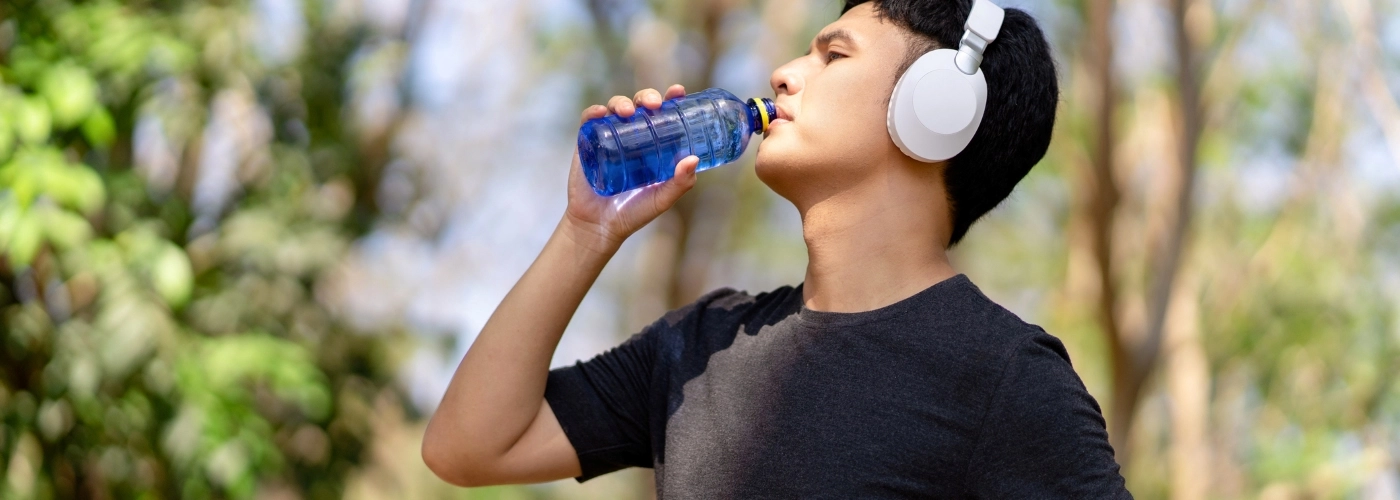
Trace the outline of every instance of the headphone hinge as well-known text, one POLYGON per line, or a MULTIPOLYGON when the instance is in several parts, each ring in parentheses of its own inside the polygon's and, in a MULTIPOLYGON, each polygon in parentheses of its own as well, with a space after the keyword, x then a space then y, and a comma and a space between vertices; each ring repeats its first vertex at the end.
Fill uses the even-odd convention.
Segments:
POLYGON ((965 74, 970 75, 976 73, 983 59, 983 54, 989 42, 970 30, 967 30, 960 41, 958 53, 955 59, 955 63, 960 71, 965 74))

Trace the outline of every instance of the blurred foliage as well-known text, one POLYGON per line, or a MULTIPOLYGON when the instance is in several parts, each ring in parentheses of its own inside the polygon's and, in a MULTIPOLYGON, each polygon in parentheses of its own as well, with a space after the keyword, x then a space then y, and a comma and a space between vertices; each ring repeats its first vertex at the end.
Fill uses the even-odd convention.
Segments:
POLYGON ((275 490, 312 498, 339 497, 348 471, 361 462, 370 433, 370 409, 390 384, 392 336, 353 332, 315 299, 318 278, 366 227, 373 209, 362 200, 369 169, 340 118, 346 93, 340 88, 359 34, 353 26, 335 25, 328 16, 308 15, 307 53, 281 62, 255 55, 247 5, 237 2, 79 2, 19 0, 0 6, 0 262, 0 307, 4 330, 0 338, 0 498, 136 497, 151 498, 249 497, 275 490), (227 183, 204 184, 222 162, 234 171, 227 183))
MULTIPOLYGON (((338 496, 433 498, 645 497, 650 486, 630 471, 588 482, 459 490, 428 473, 417 456, 421 428, 410 411, 396 420, 371 417, 399 404, 389 382, 399 343, 393 332, 354 332, 322 302, 323 276, 382 215, 374 203, 379 174, 390 159, 412 164, 453 142, 521 141, 530 135, 505 127, 478 127, 485 139, 447 130, 393 152, 394 124, 354 129, 354 94, 382 82, 355 73, 360 65, 398 65, 421 45, 454 43, 452 36, 384 42, 332 11, 344 2, 294 0, 303 16, 288 25, 257 17, 254 7, 285 7, 281 0, 153 0, 115 1, 11 0, 0 4, 0 431, 0 498, 338 496), (372 438, 378 457, 362 468, 372 438)), ((1215 39, 1203 90, 1207 117, 1198 154, 1201 178, 1180 285, 1184 317, 1146 389, 1132 435, 1136 457, 1124 473, 1138 498, 1194 498, 1183 483, 1210 498, 1380 496, 1400 482, 1400 391, 1392 375, 1400 364, 1400 198, 1367 186, 1396 179, 1357 167, 1377 144, 1368 105, 1348 78, 1323 78, 1371 65, 1394 73, 1395 58, 1355 59, 1353 32, 1337 9, 1375 4, 1374 24, 1394 31, 1395 3, 1200 2, 1194 21, 1215 39), (1197 374, 1171 362, 1184 345, 1202 353, 1197 374), (1199 444, 1182 437, 1193 421, 1202 426, 1199 444)), ((443 21, 451 29, 537 34, 528 48, 496 46, 481 51, 539 66, 514 82, 525 97, 555 72, 601 96, 680 81, 759 85, 840 11, 837 0, 748 0, 705 2, 582 2, 561 21, 544 3, 499 1, 482 16, 443 21)), ((998 300, 1067 341, 1076 369, 1102 404, 1111 392, 1110 358, 1095 321, 1075 198, 1083 195, 1092 92, 1084 67, 1084 1, 1028 3, 1052 36, 1065 84, 1057 138, 1046 158, 955 252, 958 265, 998 300)), ((697 287, 763 287, 800 278, 804 251, 788 206, 745 168, 709 179, 715 199, 697 197, 688 241, 717 241, 697 287)), ((1115 226, 1123 282, 1141 286, 1151 222, 1167 186, 1156 175, 1171 156, 1170 63, 1124 68, 1116 130, 1121 133, 1117 177, 1124 195, 1115 226)), ((667 260, 654 277, 626 274, 619 311, 647 308, 647 283, 675 279, 679 253, 649 242, 638 261, 667 260)), ((497 182, 500 170, 483 151, 426 165, 468 177, 424 176, 428 184, 497 182)), ((1161 33, 1153 2, 1118 1, 1128 33, 1161 33)), ((467 84, 448 108, 454 120, 487 107, 467 84)), ((501 267, 434 248, 435 266, 501 267)), ((425 18, 463 16, 447 2, 412 2, 425 18)), ((483 56, 449 72, 499 72, 483 56)), ((1141 316, 1141 297, 1127 296, 1124 317, 1141 316)), ((455 197, 421 205, 460 212, 455 197)), ((510 164, 511 173, 560 167, 510 164)), ((559 109, 569 130, 577 109, 559 109)), ((423 296, 445 292, 415 281, 423 296)), ((660 228, 653 243, 677 236, 660 228)), ((1124 60, 1141 56, 1127 43, 1124 60)))

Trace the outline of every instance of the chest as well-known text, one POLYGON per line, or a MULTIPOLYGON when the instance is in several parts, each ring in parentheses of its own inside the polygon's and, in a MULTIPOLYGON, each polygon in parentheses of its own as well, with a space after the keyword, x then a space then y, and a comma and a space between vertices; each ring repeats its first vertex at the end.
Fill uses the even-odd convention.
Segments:
POLYGON ((986 398, 953 382, 960 367, 896 342, 872 341, 855 337, 819 340, 788 335, 738 336, 732 345, 708 355, 702 371, 671 378, 669 410, 657 456, 658 487, 670 487, 672 491, 704 491, 717 496, 744 496, 751 493, 783 491, 796 495, 847 490, 860 496, 927 494, 954 495, 969 455, 976 438, 986 398))

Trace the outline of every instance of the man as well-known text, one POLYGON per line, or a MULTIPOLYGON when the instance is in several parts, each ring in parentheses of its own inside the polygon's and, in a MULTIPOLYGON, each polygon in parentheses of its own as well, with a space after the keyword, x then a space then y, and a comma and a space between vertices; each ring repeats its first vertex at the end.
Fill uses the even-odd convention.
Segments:
MULTIPOLYGON (((577 305, 624 239, 670 207, 695 182, 695 156, 680 161, 670 181, 610 199, 591 192, 576 158, 570 170, 567 211, 540 255, 497 309, 465 356, 425 434, 422 457, 437 475, 457 485, 539 482, 571 477, 582 481, 629 466, 655 467, 658 496, 690 498, 868 498, 872 497, 1095 498, 1127 497, 1099 407, 1078 378, 1060 341, 992 302, 950 265, 945 250, 962 238, 972 223, 1004 199, 1048 148, 1058 95, 1054 64, 1043 34, 1026 12, 1007 8, 998 38, 985 50, 986 110, 975 136, 953 159, 929 163, 913 159, 893 142, 885 123, 894 83, 919 56, 937 48, 958 48, 972 0, 849 0, 840 18, 817 35, 808 52, 772 72, 778 115, 758 150, 755 169, 760 179, 799 210, 810 259, 803 283, 753 295, 724 287, 666 315, 619 346, 583 363, 548 371, 551 355, 577 305)), ((650 89, 584 110, 584 121, 611 112, 630 117, 638 104, 655 110, 664 99, 685 94, 674 85, 663 95, 650 89)))

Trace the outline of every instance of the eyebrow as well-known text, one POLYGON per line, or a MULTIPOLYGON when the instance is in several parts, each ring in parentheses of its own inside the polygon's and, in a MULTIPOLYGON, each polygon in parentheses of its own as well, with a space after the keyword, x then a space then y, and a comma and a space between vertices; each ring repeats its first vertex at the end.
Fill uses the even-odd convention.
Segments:
MULTIPOLYGON (((850 32, 845 29, 836 29, 819 35, 815 41, 817 46, 824 46, 835 40, 839 40, 854 46, 857 45, 854 37, 850 32)), ((811 55, 811 47, 804 55, 811 55)))

